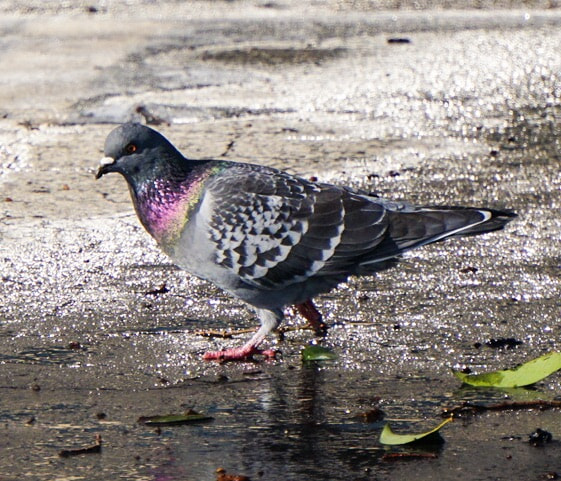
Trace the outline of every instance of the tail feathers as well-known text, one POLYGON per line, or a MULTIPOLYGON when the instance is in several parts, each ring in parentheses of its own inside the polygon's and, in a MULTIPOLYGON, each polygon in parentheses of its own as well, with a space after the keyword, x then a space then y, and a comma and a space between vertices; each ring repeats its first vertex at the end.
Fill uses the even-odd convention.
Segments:
MULTIPOLYGON (((490 215, 489 219, 464 230, 456 235, 475 235, 502 229, 509 222, 516 218, 517 214, 512 211, 503 211, 491 209, 480 209, 481 212, 488 212, 490 215)), ((452 210, 455 208, 449 208, 452 210)))
POLYGON ((386 237, 369 257, 361 262, 362 267, 368 269, 369 265, 389 259, 409 250, 453 236, 475 235, 501 229, 517 215, 513 212, 485 209, 458 207, 424 207, 413 210, 401 211, 390 211, 389 216, 389 225, 386 237))

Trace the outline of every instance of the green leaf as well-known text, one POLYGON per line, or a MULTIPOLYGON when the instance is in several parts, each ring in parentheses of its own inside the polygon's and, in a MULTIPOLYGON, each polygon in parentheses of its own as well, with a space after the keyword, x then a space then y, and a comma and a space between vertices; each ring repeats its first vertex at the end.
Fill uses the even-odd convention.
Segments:
POLYGON ((387 445, 400 445, 414 443, 426 443, 428 444, 443 443, 444 439, 440 435, 439 431, 443 426, 452 421, 452 417, 445 420, 432 430, 418 434, 397 434, 393 432, 389 424, 386 424, 381 433, 380 438, 380 443, 387 445))
POLYGON ((143 416, 138 419, 138 422, 149 425, 177 425, 198 422, 209 421, 213 419, 212 417, 190 410, 182 414, 174 414, 150 416, 143 416))
POLYGON ((318 361, 333 360, 337 358, 337 355, 329 349, 321 346, 315 345, 309 345, 301 351, 302 359, 304 362, 311 361, 318 361))
POLYGON ((551 352, 521 365, 518 367, 511 369, 480 374, 467 374, 453 370, 453 374, 464 383, 473 386, 490 387, 509 388, 527 386, 535 383, 541 380, 555 372, 561 368, 561 353, 557 352, 551 352))

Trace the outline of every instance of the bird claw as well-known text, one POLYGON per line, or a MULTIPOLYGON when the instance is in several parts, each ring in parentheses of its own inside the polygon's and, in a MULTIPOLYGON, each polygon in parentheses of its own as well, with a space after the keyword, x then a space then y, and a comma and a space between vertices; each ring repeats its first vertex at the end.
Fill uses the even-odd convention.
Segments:
POLYGON ((254 355, 262 355, 266 360, 276 359, 277 351, 271 349, 261 350, 254 347, 247 348, 243 347, 227 349, 222 351, 213 351, 207 352, 203 355, 203 359, 209 361, 213 360, 221 362, 238 361, 243 361, 252 360, 254 355))

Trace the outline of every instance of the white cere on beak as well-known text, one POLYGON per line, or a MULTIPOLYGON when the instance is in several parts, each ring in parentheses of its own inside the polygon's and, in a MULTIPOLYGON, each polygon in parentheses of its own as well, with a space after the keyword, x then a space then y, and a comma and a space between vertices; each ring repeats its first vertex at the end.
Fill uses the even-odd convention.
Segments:
POLYGON ((100 166, 103 166, 113 164, 115 161, 115 159, 111 157, 103 157, 99 162, 100 166))

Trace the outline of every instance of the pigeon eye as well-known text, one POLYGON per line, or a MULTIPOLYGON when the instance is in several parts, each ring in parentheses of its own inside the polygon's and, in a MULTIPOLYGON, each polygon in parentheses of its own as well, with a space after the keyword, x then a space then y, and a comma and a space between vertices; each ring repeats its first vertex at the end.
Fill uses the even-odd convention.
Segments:
POLYGON ((126 146, 125 151, 129 154, 131 154, 137 151, 137 147, 135 144, 131 143, 126 146))

